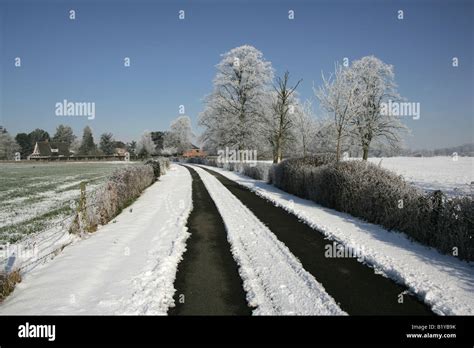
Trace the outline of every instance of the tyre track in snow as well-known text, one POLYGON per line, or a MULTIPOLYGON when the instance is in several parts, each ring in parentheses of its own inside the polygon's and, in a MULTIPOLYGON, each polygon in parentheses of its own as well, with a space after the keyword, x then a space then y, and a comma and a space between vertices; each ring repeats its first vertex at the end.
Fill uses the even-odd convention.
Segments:
POLYGON ((407 292, 406 288, 381 275, 375 273, 373 269, 358 262, 356 258, 325 258, 325 247, 330 241, 307 225, 302 222, 295 216, 276 206, 235 182, 214 171, 207 168, 202 168, 222 184, 244 205, 254 213, 256 217, 266 225, 285 246, 299 259, 305 270, 312 274, 315 278, 338 303, 342 309, 352 315, 433 315, 429 307, 407 292), (398 303, 399 296, 404 292, 403 303, 398 303))
POLYGON ((342 315, 346 314, 326 292, 324 288, 304 269, 298 260, 253 213, 212 175, 199 167, 193 166, 203 182, 224 221, 228 240, 231 246, 231 252, 239 266, 239 273, 243 281, 244 288, 247 294, 247 300, 250 306, 254 308, 253 315, 342 315))
POLYGON ((187 222, 187 226, 190 236, 187 241, 186 248, 183 259, 179 264, 174 285, 176 289, 174 296, 175 307, 169 309, 168 315, 251 315, 251 310, 245 299, 245 295, 235 262, 230 251, 230 246, 227 240, 225 227, 214 203, 199 176, 194 169, 187 167, 192 177, 192 194, 193 208, 187 222))

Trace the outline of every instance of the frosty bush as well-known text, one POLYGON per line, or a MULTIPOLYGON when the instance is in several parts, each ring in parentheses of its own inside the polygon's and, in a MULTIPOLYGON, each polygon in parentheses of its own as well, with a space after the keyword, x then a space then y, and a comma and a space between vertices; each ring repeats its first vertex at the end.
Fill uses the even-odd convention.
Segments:
POLYGON ((169 169, 170 163, 169 159, 168 159, 164 157, 158 157, 158 158, 146 161, 144 165, 149 165, 153 168, 155 180, 156 180, 162 175, 169 169))
POLYGON ((268 181, 271 169, 273 165, 272 163, 260 162, 255 163, 237 162, 230 162, 228 163, 218 163, 217 166, 227 170, 237 172, 258 180, 268 181))
POLYGON ((205 160, 205 164, 209 166, 217 167, 218 165, 217 159, 215 158, 209 158, 205 160))
POLYGON ((434 240, 431 245, 436 246, 440 246, 442 251, 448 253, 452 253, 456 250, 461 258, 469 260, 474 260, 474 202, 472 198, 468 197, 458 197, 449 199, 440 191, 436 191, 428 196, 432 207, 431 214, 428 216, 431 229, 435 232, 433 235, 434 240))
POLYGON ((149 160, 145 162, 145 165, 148 165, 152 167, 153 169, 155 181, 156 180, 161 176, 161 167, 159 161, 149 160))
POLYGON ((298 158, 288 159, 273 167, 269 176, 269 183, 278 183, 277 186, 288 192, 290 192, 302 197, 305 197, 305 182, 307 182, 305 175, 308 175, 308 169, 318 167, 325 164, 334 163, 337 157, 333 154, 321 154, 302 158, 298 158))
POLYGON ((153 167, 149 165, 138 165, 119 169, 110 176, 109 180, 93 192, 87 194, 85 200, 85 206, 80 209, 71 227, 70 231, 74 233, 81 232, 92 232, 96 230, 98 225, 105 224, 111 220, 138 197, 142 191, 155 181, 155 176, 153 167))
POLYGON ((13 270, 15 271, 9 273, 5 271, 2 270, 0 273, 0 304, 14 289, 16 284, 21 282, 21 275, 19 271, 20 270, 13 270))
POLYGON ((402 231, 414 239, 426 245, 435 247, 442 252, 456 255, 463 259, 474 260, 473 220, 474 214, 473 200, 468 197, 449 199, 440 191, 427 194, 405 182, 402 177, 373 164, 361 161, 334 162, 330 156, 317 156, 311 158, 286 160, 273 168, 270 179, 274 185, 285 191, 313 201, 322 205, 363 219, 369 222, 379 224, 390 230, 402 231))
POLYGON ((167 172, 166 171, 170 168, 170 160, 168 158, 164 157, 160 157, 157 159, 161 164, 162 168, 164 168, 164 172, 163 170, 162 174, 167 172))
POLYGON ((257 164, 252 166, 247 164, 243 165, 241 173, 254 179, 268 181, 270 172, 273 165, 272 163, 258 162, 257 164))

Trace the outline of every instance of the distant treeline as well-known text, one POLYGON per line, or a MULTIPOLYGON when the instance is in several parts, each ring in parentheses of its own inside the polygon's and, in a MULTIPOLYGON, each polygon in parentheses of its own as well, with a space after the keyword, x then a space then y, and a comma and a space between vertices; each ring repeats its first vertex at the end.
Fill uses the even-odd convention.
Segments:
POLYGON ((400 155, 409 156, 425 157, 440 156, 453 156, 455 153, 459 156, 467 156, 474 157, 474 143, 468 143, 462 145, 451 147, 442 148, 431 150, 424 149, 420 150, 402 150, 400 155))

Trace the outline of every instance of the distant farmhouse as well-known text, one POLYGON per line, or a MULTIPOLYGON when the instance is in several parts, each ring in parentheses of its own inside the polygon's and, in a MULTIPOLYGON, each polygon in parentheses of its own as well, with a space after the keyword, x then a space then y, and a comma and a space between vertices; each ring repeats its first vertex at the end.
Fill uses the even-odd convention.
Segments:
POLYGON ((205 157, 208 155, 202 150, 198 147, 194 145, 191 145, 191 148, 185 151, 184 151, 182 156, 186 158, 205 157))
POLYGON ((127 150, 128 149, 117 147, 114 150, 114 155, 119 156, 126 156, 127 150))
POLYGON ((78 155, 71 151, 68 144, 63 142, 51 142, 46 140, 42 141, 36 142, 33 152, 28 158, 30 160, 124 160, 127 154, 127 150, 123 148, 118 147, 114 149, 114 155, 103 155, 99 154, 93 155, 78 155))
POLYGON ((36 142, 33 153, 28 157, 31 159, 43 158, 62 157, 70 157, 73 153, 69 149, 69 144, 62 142, 51 142, 47 141, 42 141, 36 142))

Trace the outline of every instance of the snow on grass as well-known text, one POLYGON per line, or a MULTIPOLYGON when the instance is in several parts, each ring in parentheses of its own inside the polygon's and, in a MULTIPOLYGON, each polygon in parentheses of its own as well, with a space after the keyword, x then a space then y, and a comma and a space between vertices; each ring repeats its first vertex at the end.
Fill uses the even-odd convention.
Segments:
POLYGON ((54 258, 61 249, 76 241, 81 240, 79 236, 69 233, 69 227, 73 220, 73 217, 67 217, 46 230, 31 234, 14 244, 9 244, 3 245, 0 251, 0 264, 2 269, 8 273, 20 267, 23 275, 37 267, 54 258))
POLYGON ((311 274, 304 270, 300 262, 252 212, 213 176, 200 168, 195 167, 215 203, 221 215, 226 227, 233 256, 239 266, 239 273, 243 280, 244 289, 247 293, 247 301, 251 307, 256 307, 252 314, 257 315, 342 315, 346 314, 326 292, 323 286, 317 282, 311 274))
POLYGON ((45 163, 41 162, 21 163, 0 163, 0 175, 2 179, 0 183, 0 198, 2 202, 0 209, 0 243, 16 242, 29 235, 48 228, 73 212, 71 205, 79 196, 79 183, 85 181, 87 184, 87 191, 95 190, 117 167, 134 164, 129 162, 100 162, 90 163, 80 162, 76 163, 72 162, 45 163))
POLYGON ((382 167, 395 172, 401 175, 409 182, 427 191, 440 190, 451 196, 466 195, 473 194, 474 184, 474 157, 459 157, 455 158, 446 156, 440 156, 438 157, 400 157, 378 158, 369 158, 369 161, 378 165, 380 162, 382 167))
POLYGON ((431 307, 434 312, 441 315, 474 315, 474 264, 461 261, 452 256, 444 255, 433 249, 412 241, 403 233, 390 232, 379 226, 362 221, 347 214, 323 207, 311 201, 294 196, 261 181, 249 178, 237 173, 227 171, 213 167, 207 167, 248 188, 269 201, 295 215, 310 226, 321 232, 330 239, 334 240, 361 254, 363 262, 374 267, 376 271, 406 286, 422 300, 431 307))
POLYGON ((0 314, 145 314, 166 314, 169 306, 173 305, 174 281, 178 264, 185 249, 185 242, 189 235, 186 226, 186 221, 192 207, 191 184, 191 176, 185 168, 173 165, 168 173, 161 177, 159 181, 148 188, 134 203, 115 218, 113 222, 101 227, 87 238, 64 249, 62 253, 48 263, 37 267, 26 275, 22 281, 0 307, 0 314))

